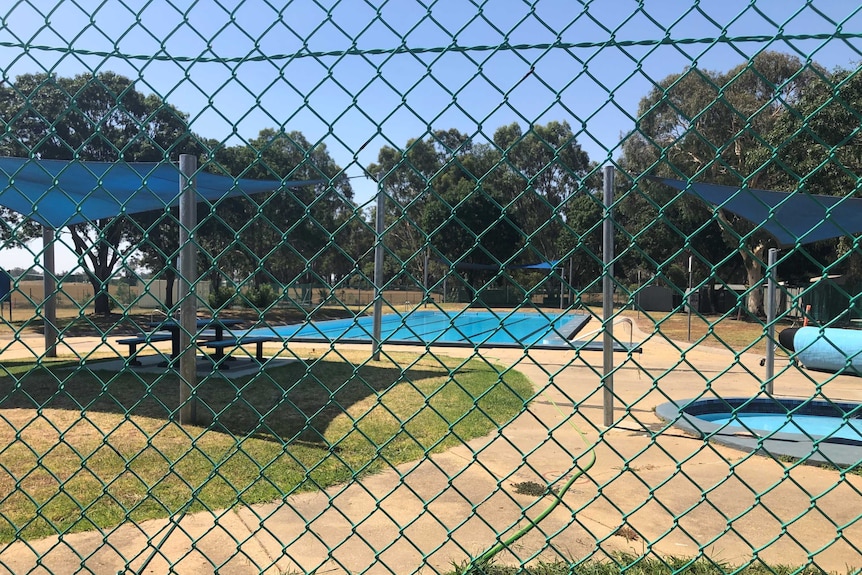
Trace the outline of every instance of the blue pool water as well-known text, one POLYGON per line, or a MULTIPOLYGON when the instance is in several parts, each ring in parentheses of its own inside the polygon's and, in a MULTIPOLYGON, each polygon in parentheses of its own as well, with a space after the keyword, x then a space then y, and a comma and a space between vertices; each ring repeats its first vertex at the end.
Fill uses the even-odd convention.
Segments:
POLYGON ((862 419, 850 419, 845 421, 843 417, 797 414, 790 415, 777 413, 740 412, 733 416, 728 413, 711 413, 697 414, 698 418, 715 424, 722 425, 726 424, 730 427, 760 431, 769 433, 773 432, 790 433, 803 433, 811 437, 828 436, 832 438, 838 438, 852 440, 862 440, 862 419))
MULTIPOLYGON (((571 338, 584 327, 590 318, 588 314, 572 313, 553 315, 537 313, 468 312, 419 311, 403 315, 395 313, 383 315, 381 337, 384 343, 397 344, 416 344, 531 347, 574 347, 571 338)), ((266 333, 275 333, 287 341, 363 343, 372 341, 373 327, 373 318, 369 316, 355 318, 312 322, 265 329, 266 333)))
POLYGON ((858 466, 862 460, 862 405, 855 403, 814 398, 801 399, 768 397, 713 397, 693 400, 685 399, 673 401, 658 405, 655 412, 658 417, 685 431, 723 445, 746 451, 767 453, 773 456, 785 456, 810 463, 817 463, 849 468, 858 466))

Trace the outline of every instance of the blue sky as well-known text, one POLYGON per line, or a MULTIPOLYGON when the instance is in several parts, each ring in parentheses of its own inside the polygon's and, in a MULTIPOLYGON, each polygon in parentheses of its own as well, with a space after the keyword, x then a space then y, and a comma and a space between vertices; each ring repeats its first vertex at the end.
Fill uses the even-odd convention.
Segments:
MULTIPOLYGON (((617 156, 619 138, 633 128, 638 102, 657 81, 690 65, 717 70, 728 70, 764 48, 794 53, 827 66, 855 66, 862 57, 862 39, 826 39, 837 31, 862 31, 862 15, 856 2, 827 0, 818 2, 782 1, 709 0, 696 3, 671 0, 576 2, 572 0, 493 0, 478 4, 463 0, 389 0, 293 1, 279 12, 282 3, 251 0, 241 2, 141 0, 60 2, 55 0, 37 0, 0 8, 0 69, 6 82, 23 73, 49 71, 62 75, 111 70, 137 80, 140 92, 155 92, 189 115, 193 132, 233 144, 255 137, 263 127, 302 131, 311 142, 323 142, 350 176, 361 176, 382 145, 400 146, 432 129, 457 128, 479 139, 490 137, 498 126, 517 121, 523 126, 555 120, 568 120, 591 159, 600 163, 617 156), (770 41, 778 32, 786 36, 807 35, 808 39, 770 41), (747 39, 713 44, 710 39, 722 36, 747 39), (655 43, 664 39, 682 40, 675 45, 655 43)), ((5 250, 4 267, 32 264, 33 253, 5 250)), ((376 190, 370 180, 353 179, 357 202, 368 202, 376 190)), ((72 268, 75 260, 59 254, 58 269, 72 268)))

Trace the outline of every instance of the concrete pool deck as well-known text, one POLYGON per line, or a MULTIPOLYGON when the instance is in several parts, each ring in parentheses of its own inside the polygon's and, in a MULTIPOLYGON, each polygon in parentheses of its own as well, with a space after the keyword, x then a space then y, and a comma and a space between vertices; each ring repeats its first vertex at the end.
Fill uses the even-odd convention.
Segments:
MULTIPOLYGON (((339 572, 400 573, 446 571, 495 544, 499 533, 510 533, 525 523, 522 509, 536 502, 536 497, 518 494, 512 484, 527 481, 554 482, 572 472, 573 459, 585 453, 584 443, 553 406, 575 413, 571 419, 596 445, 597 464, 564 495, 562 504, 513 548, 518 557, 549 561, 624 552, 693 557, 700 552, 724 563, 741 564, 756 555, 769 564, 801 565, 810 560, 823 569, 842 573, 862 567, 862 476, 815 466, 792 464, 715 445, 668 427, 653 413, 656 406, 669 400, 696 396, 706 388, 727 397, 757 394, 763 372, 756 354, 741 355, 702 346, 692 350, 654 338, 645 342, 643 355, 615 354, 616 426, 606 431, 602 425, 601 354, 544 351, 482 350, 481 355, 492 362, 524 372, 539 389, 550 381, 550 389, 498 435, 480 438, 440 454, 322 492, 291 496, 287 501, 186 516, 173 531, 168 520, 154 520, 101 532, 86 532, 9 545, 0 551, 0 564, 15 574, 33 569, 69 574, 86 568, 95 573, 137 572, 157 544, 158 550, 143 573, 164 573, 172 562, 177 573, 243 573, 339 572), (632 528, 628 537, 613 534, 623 525, 632 528), (547 536, 559 553, 545 546, 547 536)), ((821 392, 834 400, 862 402, 862 378, 803 372, 779 366, 775 394, 787 397, 810 397, 822 382, 821 392)), ((440 355, 469 357, 472 350, 445 348, 440 355)), ((526 513, 535 517, 552 500, 545 498, 526 513)), ((39 353, 37 337, 24 357, 39 353)), ((517 561, 506 551, 497 557, 504 563, 517 561)), ((79 354, 87 343, 74 342, 79 354)))

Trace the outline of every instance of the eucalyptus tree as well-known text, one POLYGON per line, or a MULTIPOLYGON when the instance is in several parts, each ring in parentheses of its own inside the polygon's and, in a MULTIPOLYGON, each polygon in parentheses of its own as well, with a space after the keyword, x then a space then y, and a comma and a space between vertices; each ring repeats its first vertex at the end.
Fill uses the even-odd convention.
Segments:
POLYGON ((567 255, 563 264, 569 263, 573 273, 568 281, 574 290, 597 291, 601 289, 602 267, 602 250, 603 199, 596 189, 586 188, 574 194, 566 200, 566 209, 565 232, 561 235, 558 245, 561 255, 567 255))
POLYGON ((220 277, 240 280, 241 284, 289 283, 299 281, 308 283, 327 279, 329 274, 352 268, 352 263, 344 261, 344 252, 336 243, 339 232, 355 214, 352 186, 322 142, 312 143, 302 133, 265 129, 246 144, 215 149, 212 167, 235 177, 292 181, 314 180, 319 183, 295 188, 284 188, 276 192, 220 201, 211 208, 201 229, 201 246, 213 269, 220 270, 220 277), (229 262, 231 270, 225 273, 225 265, 229 262))
MULTIPOLYGON (((862 136, 859 131, 862 120, 862 76, 857 69, 839 68, 828 72, 818 70, 814 79, 810 82, 792 110, 782 115, 766 138, 770 147, 760 150, 757 159, 760 163, 763 178, 776 183, 777 187, 811 194, 856 197, 862 192, 862 181, 858 178, 862 169, 862 136)), ((819 275, 825 267, 832 273, 848 274, 857 282, 862 281, 862 252, 858 239, 847 229, 847 235, 837 240, 824 240, 805 247, 806 257, 797 258, 796 273, 805 270, 819 275)))
MULTIPOLYGON (((468 197, 467 189, 493 195, 494 208, 488 214, 505 214, 507 226, 516 221, 520 239, 509 246, 520 246, 524 251, 524 258, 533 262, 553 259, 566 251, 564 236, 568 233, 564 224, 566 200, 578 190, 589 166, 587 154, 581 150, 569 125, 565 122, 552 121, 545 125, 532 126, 525 133, 518 124, 504 126, 495 131, 492 142, 480 142, 454 129, 433 131, 426 138, 410 140, 402 151, 388 146, 381 149, 377 162, 368 167, 368 173, 384 175, 384 190, 390 199, 387 211, 389 248, 412 274, 420 271, 421 259, 416 256, 427 242, 444 240, 439 234, 429 237, 433 230, 426 227, 435 218, 429 215, 453 199, 453 193, 468 197)), ((476 206, 478 199, 471 197, 464 206, 476 206)), ((452 243, 446 237, 449 252, 452 243)))
MULTIPOLYGON (((636 130, 623 141, 624 167, 636 177, 644 173, 730 185, 747 185, 754 188, 772 188, 779 183, 761 169, 758 159, 769 146, 767 136, 786 112, 795 106, 818 70, 816 65, 804 63, 794 56, 778 52, 766 51, 724 73, 697 68, 688 68, 659 82, 640 102, 636 130)), ((643 245, 649 234, 666 236, 661 242, 663 253, 647 252, 650 257, 661 264, 667 255, 683 255, 694 246, 699 258, 714 266, 728 262, 728 256, 715 256, 719 248, 704 240, 703 233, 715 238, 716 231, 707 224, 712 221, 720 225, 724 254, 739 253, 749 287, 759 285, 763 278, 763 266, 767 249, 775 245, 773 238, 735 215, 720 209, 711 214, 669 191, 659 192, 654 184, 640 180, 637 193, 627 194, 628 210, 633 217, 629 225, 643 245)), ((764 313, 762 289, 750 291, 747 306, 750 313, 760 315, 764 313)))
POLYGON ((463 156, 470 154, 474 146, 470 136, 455 129, 431 131, 425 138, 412 139, 407 142, 403 150, 386 145, 379 150, 377 162, 366 167, 367 173, 379 183, 380 188, 386 195, 386 209, 384 217, 387 228, 385 241, 387 250, 394 257, 386 259, 387 275, 404 273, 414 281, 423 274, 425 261, 421 255, 427 243, 427 235, 421 224, 426 203, 437 193, 435 181, 447 170, 457 168, 463 156))
MULTIPOLYGON (((0 146, 5 154, 45 159, 116 162, 157 162, 171 159, 181 153, 196 152, 199 148, 187 127, 187 116, 155 95, 139 92, 134 81, 111 71, 65 78, 43 73, 22 75, 3 88, 0 109, 4 132, 0 138, 0 146)), ((107 284, 119 262, 127 255, 121 247, 129 232, 123 217, 114 217, 68 226, 73 248, 78 255, 79 263, 94 289, 96 314, 110 314, 107 284)), ((22 230, 14 223, 10 229, 22 230)))
POLYGON ((470 153, 460 157, 460 166, 443 171, 433 182, 434 191, 424 204, 421 223, 435 254, 442 259, 461 264, 470 286, 478 286, 479 280, 495 277, 506 264, 513 263, 524 244, 524 234, 514 211, 508 208, 510 191, 505 190, 505 174, 499 168, 499 152, 489 144, 475 144, 470 153), (480 180, 475 174, 485 175, 480 180))
POLYGON ((588 154, 582 150, 568 122, 552 121, 544 125, 535 125, 525 132, 517 123, 499 127, 494 134, 493 141, 501 152, 502 162, 509 180, 507 187, 511 192, 509 200, 528 239, 528 246, 538 260, 555 259, 560 256, 562 251, 560 243, 567 233, 564 223, 565 201, 578 191, 589 167, 588 154))

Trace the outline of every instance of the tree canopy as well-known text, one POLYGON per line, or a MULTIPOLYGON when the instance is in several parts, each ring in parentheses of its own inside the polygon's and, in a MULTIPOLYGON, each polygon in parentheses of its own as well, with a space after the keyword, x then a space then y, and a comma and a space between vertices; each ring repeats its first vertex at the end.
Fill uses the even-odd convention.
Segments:
MULTIPOLYGON (((280 281, 310 270, 310 262, 316 259, 321 266, 347 268, 343 251, 334 248, 331 240, 354 210, 349 181, 339 177, 341 171, 322 144, 312 144, 297 132, 266 130, 247 143, 231 147, 214 140, 204 141, 190 131, 186 115, 156 96, 139 92, 134 81, 109 71, 64 78, 49 74, 24 75, 0 89, 0 118, 5 129, 0 144, 2 154, 47 159, 144 162, 174 161, 182 153, 196 154, 202 168, 238 177, 255 178, 321 179, 326 182, 312 189, 289 190, 263 198, 227 200, 202 211, 202 226, 197 237, 206 265, 216 264, 226 277, 250 276, 257 285, 268 277, 280 281)), ((147 267, 172 284, 176 271, 178 224, 175 208, 158 212, 105 219, 69 227, 73 248, 94 289, 96 314, 109 314, 110 304, 106 287, 121 263, 127 268, 133 261, 147 267)), ((22 214, 4 214, 6 241, 23 241, 38 233, 38 227, 23 220, 22 214)))
MULTIPOLYGON (((19 76, 13 83, 0 87, 0 117, 4 130, 0 140, 0 150, 7 155, 51 159, 93 161, 159 161, 183 153, 196 153, 199 147, 187 128, 187 116, 154 95, 144 95, 136 90, 134 82, 112 71, 64 78, 51 74, 31 74, 19 76)), ((79 257, 79 263, 94 287, 96 313, 109 314, 110 308, 105 286, 124 254, 120 246, 128 231, 122 218, 107 218, 87 224, 68 226, 73 248, 79 257)), ((23 241, 37 233, 36 225, 23 225, 21 214, 4 213, 6 232, 23 241)))
MULTIPOLYGON (((380 150, 378 162, 367 167, 368 172, 379 176, 389 200, 387 206, 387 245, 404 269, 403 273, 415 278, 421 273, 422 261, 415 256, 427 247, 433 249, 441 259, 468 264, 499 266, 509 263, 529 263, 558 259, 572 252, 572 246, 580 240, 565 221, 572 204, 568 200, 584 188, 584 181, 591 167, 587 155, 580 147, 570 126, 565 122, 552 121, 545 125, 536 125, 525 131, 517 124, 502 126, 495 131, 491 141, 479 140, 453 129, 435 131, 424 139, 409 140, 403 151, 387 146, 380 150)), ((474 268, 470 272, 470 283, 478 282, 478 277, 498 276, 474 268)))
MULTIPOLYGON (((640 177, 647 174, 732 185, 844 195, 859 190, 862 83, 853 69, 829 71, 791 55, 767 51, 724 72, 689 67, 656 83, 640 102, 635 129, 623 139, 619 163, 630 179, 619 179, 615 209, 620 274, 627 277, 644 268, 669 280, 691 255, 702 282, 741 280, 752 286, 761 283, 766 250, 775 244, 770 236, 740 218, 640 177)), ((184 153, 197 154, 202 169, 243 178, 322 180, 318 185, 254 197, 225 199, 199 209, 200 224, 195 235, 202 267, 214 286, 257 287, 267 284, 314 283, 370 273, 373 227, 354 203, 350 182, 323 142, 284 128, 269 128, 237 144, 192 134, 187 115, 155 96, 138 92, 135 81, 109 71, 64 78, 49 74, 24 75, 0 88, 0 153, 38 158, 113 161, 165 161, 184 153)), ((387 275, 417 283, 425 269, 424 254, 480 267, 572 258, 584 279, 599 276, 602 206, 597 193, 597 165, 591 164, 569 123, 552 120, 546 124, 499 126, 490 138, 453 129, 435 129, 405 143, 404 147, 384 146, 368 169, 386 195, 387 275)), ((106 314, 110 307, 104 288, 119 268, 134 262, 173 282, 178 251, 175 209, 128 218, 112 218, 70 227, 71 242, 97 295, 97 312, 106 314)), ((860 268, 853 239, 812 247, 793 272, 801 275, 822 257, 860 268)), ((19 214, 6 213, 2 232, 6 242, 31 238, 39 229, 19 214)), ((751 290, 747 308, 753 314, 763 313, 762 290, 751 290)), ((474 272, 472 281, 493 281, 499 274, 474 272)))
MULTIPOLYGON (((762 167, 765 157, 771 157, 775 147, 770 140, 776 129, 796 108, 824 74, 819 67, 784 53, 766 51, 723 73, 691 67, 660 81, 640 103, 636 131, 625 139, 623 167, 634 176, 647 173, 669 177, 770 189, 786 189, 790 181, 762 167)), ((741 263, 747 285, 760 285, 767 248, 777 245, 772 238, 740 218, 723 210, 713 212, 697 202, 640 179, 619 208, 629 228, 637 231, 631 235, 642 254, 657 262, 667 262, 693 254, 708 276, 731 276, 737 257, 741 263)), ((751 290, 748 302, 749 313, 763 315, 763 290, 751 290)))

